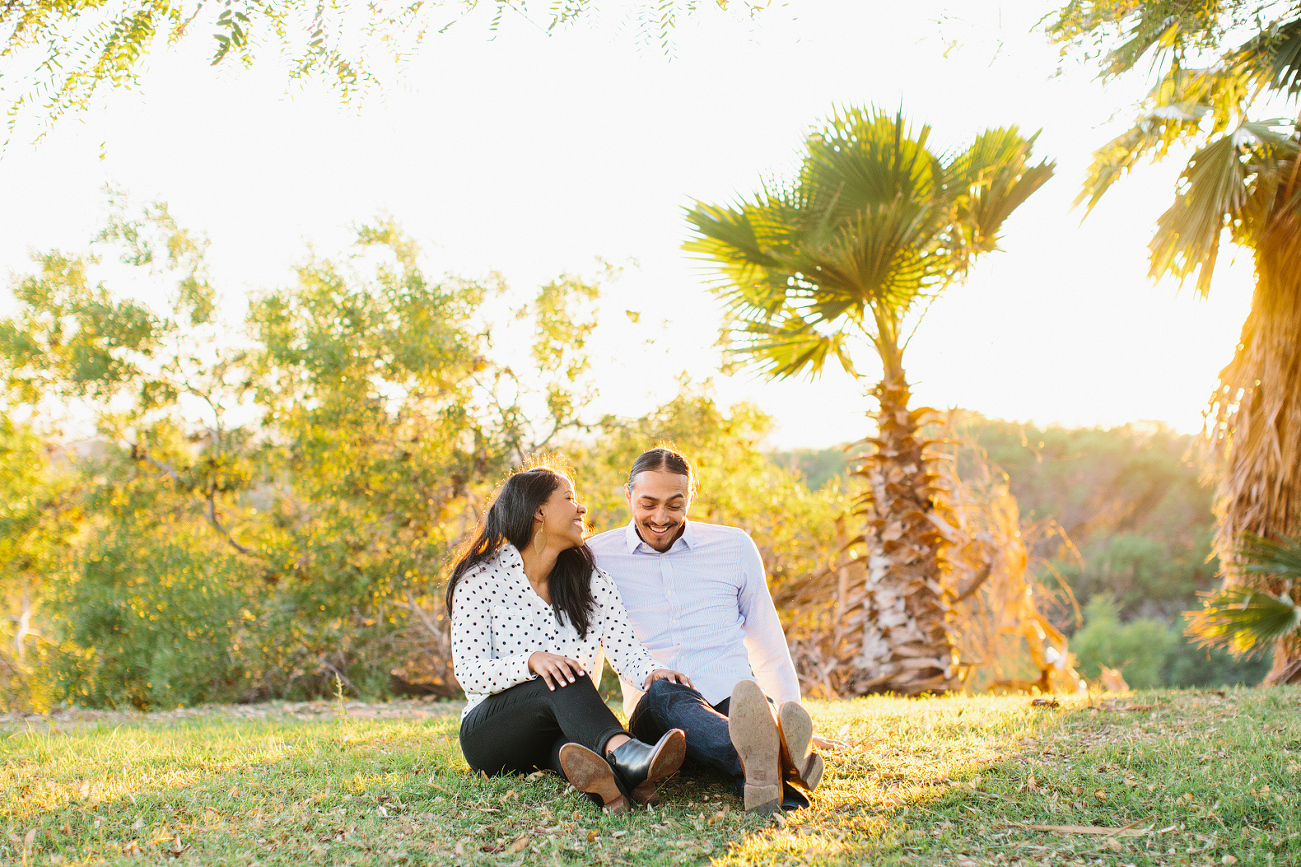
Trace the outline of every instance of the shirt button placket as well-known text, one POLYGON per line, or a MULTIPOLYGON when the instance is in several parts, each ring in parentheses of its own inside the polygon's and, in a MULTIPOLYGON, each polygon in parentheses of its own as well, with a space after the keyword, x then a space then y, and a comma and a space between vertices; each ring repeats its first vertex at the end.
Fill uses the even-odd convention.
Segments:
POLYGON ((670 619, 670 626, 669 630, 672 646, 675 652, 673 658, 676 664, 680 656, 680 649, 682 645, 679 620, 680 616, 678 595, 675 591, 675 585, 674 574, 671 562, 666 554, 661 554, 661 569, 666 596, 669 605, 670 619))

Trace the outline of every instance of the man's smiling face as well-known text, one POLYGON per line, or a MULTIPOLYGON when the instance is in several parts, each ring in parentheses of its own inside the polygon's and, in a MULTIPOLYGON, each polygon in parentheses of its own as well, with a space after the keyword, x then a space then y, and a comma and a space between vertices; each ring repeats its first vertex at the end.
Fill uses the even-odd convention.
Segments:
POLYGON ((625 487, 625 495, 631 509, 635 526, 642 540, 655 550, 665 553, 682 533, 690 501, 690 482, 688 477, 665 470, 647 470, 638 474, 630 485, 625 487))

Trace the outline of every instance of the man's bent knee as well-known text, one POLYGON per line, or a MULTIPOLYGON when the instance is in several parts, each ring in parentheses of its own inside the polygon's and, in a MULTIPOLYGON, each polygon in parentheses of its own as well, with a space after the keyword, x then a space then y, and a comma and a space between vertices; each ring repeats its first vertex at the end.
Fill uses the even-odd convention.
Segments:
POLYGON ((696 693, 694 689, 685 685, 669 680, 666 677, 652 682, 646 691, 645 696, 658 698, 675 694, 696 693))

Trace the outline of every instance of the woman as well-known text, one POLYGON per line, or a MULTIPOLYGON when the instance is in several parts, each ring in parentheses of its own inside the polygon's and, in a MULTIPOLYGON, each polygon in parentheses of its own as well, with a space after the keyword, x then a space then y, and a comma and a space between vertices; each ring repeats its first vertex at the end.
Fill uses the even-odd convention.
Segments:
POLYGON ((582 539, 585 508, 576 500, 571 480, 547 466, 512 474, 491 504, 474 538, 452 569, 446 600, 452 619, 452 647, 455 675, 468 696, 459 741, 470 768, 490 774, 526 773, 536 768, 553 768, 612 813, 626 811, 630 798, 638 803, 657 803, 656 783, 678 769, 686 752, 683 731, 671 730, 653 746, 631 738, 601 699, 588 672, 599 673, 604 651, 620 676, 646 687, 659 678, 691 685, 684 674, 656 667, 653 659, 634 636, 620 598, 609 577, 595 568, 592 555, 582 539))

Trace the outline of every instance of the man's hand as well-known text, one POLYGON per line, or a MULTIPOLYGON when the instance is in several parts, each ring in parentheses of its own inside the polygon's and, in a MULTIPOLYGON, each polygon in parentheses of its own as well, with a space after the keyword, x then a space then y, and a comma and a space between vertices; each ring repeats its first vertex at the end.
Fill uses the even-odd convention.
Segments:
POLYGON ((551 690, 574 683, 577 678, 585 676, 586 672, 581 663, 574 659, 538 650, 530 656, 528 662, 529 670, 540 676, 551 690))
POLYGON ((655 669, 647 678, 644 684, 644 689, 649 689, 650 685, 656 680, 665 679, 693 688, 695 687, 688 677, 683 673, 667 669, 655 669))

